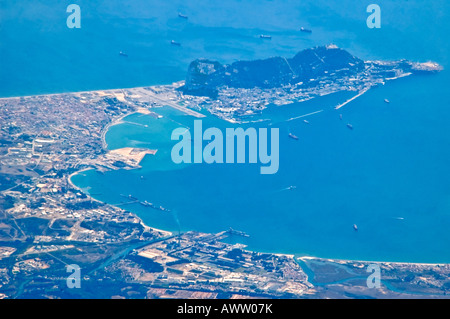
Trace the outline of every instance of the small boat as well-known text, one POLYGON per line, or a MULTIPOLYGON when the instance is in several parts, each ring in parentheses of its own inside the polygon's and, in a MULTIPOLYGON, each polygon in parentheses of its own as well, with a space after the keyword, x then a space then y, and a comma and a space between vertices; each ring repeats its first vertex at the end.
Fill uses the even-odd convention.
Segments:
POLYGON ((188 19, 188 16, 181 13, 178 13, 178 17, 185 19, 188 19))
POLYGON ((171 44, 177 46, 181 46, 181 43, 177 42, 173 40, 172 39, 171 44))
POLYGON ((358 231, 358 226, 355 224, 353 224, 353 229, 356 231, 358 231))
POLYGON ((388 99, 384 99, 384 102, 389 104, 390 102, 388 99))
POLYGON ((300 31, 303 32, 308 33, 312 33, 312 30, 302 27, 301 26, 300 31))
POLYGON ((347 127, 352 130, 353 130, 353 126, 351 124, 347 124, 347 127))
POLYGON ((341 114, 339 114, 340 121, 341 120, 343 119, 343 115, 341 114))
POLYGON ((295 135, 291 133, 289 133, 289 137, 295 140, 296 140, 300 139, 295 135))
POLYGON ((310 124, 310 122, 306 120, 303 120, 304 123, 309 124, 310 124))
POLYGON ((261 33, 260 38, 265 39, 270 39, 273 38, 269 35, 266 35, 262 34, 261 33))
POLYGON ((139 199, 135 197, 130 194, 128 195, 120 194, 120 196, 121 196, 128 199, 133 200, 137 200, 139 199))
POLYGON ((128 55, 122 51, 120 51, 119 54, 121 56, 128 57, 128 55))
POLYGON ((290 186, 286 188, 289 190, 297 189, 296 188, 296 186, 290 186))

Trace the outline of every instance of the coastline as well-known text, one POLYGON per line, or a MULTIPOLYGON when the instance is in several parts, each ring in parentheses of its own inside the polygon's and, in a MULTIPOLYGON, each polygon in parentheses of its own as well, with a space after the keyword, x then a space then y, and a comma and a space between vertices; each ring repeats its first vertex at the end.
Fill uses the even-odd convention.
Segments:
POLYGON ((104 89, 94 89, 92 90, 74 91, 61 92, 51 93, 34 94, 28 95, 22 95, 6 96, 0 97, 0 100, 11 99, 29 98, 34 97, 48 97, 66 94, 81 94, 85 93, 108 92, 112 92, 121 90, 136 89, 145 88, 155 86, 162 86, 169 85, 172 83, 176 83, 180 81, 172 81, 170 82, 165 84, 138 86, 129 87, 123 88, 116 88, 110 89, 112 88, 104 89))
MULTIPOLYGON (((71 178, 76 175, 86 171, 95 170, 95 168, 85 168, 81 170, 75 172, 71 174, 67 177, 67 180, 70 186, 76 189, 86 195, 89 199, 105 205, 107 205, 118 208, 118 209, 122 209, 122 208, 110 204, 94 198, 90 194, 85 192, 79 187, 72 182, 71 178)), ((173 232, 172 232, 165 230, 160 229, 146 225, 140 217, 135 214, 135 213, 131 212, 134 216, 136 218, 139 220, 141 225, 147 230, 153 230, 161 233, 165 236, 164 237, 173 235, 173 232)))
POLYGON ((133 111, 133 112, 122 115, 114 119, 104 127, 102 128, 101 133, 101 137, 102 147, 104 151, 108 151, 108 145, 106 141, 106 135, 109 129, 113 126, 118 125, 123 123, 123 119, 133 114, 138 113, 137 111, 133 111))
MULTIPOLYGON (((113 126, 118 125, 123 123, 123 119, 133 114, 140 113, 147 114, 141 110, 134 110, 134 111, 124 114, 114 119, 109 123, 101 129, 101 139, 103 151, 108 152, 108 145, 106 141, 106 135, 109 129, 113 126)), ((88 167, 74 172, 67 177, 67 181, 70 186, 84 194, 91 200, 120 209, 122 208, 110 204, 97 199, 93 197, 88 193, 85 192, 79 187, 71 180, 73 176, 77 175, 90 170, 95 170, 95 167, 88 167)), ((166 230, 160 229, 150 226, 146 225, 143 221, 138 215, 133 212, 131 212, 140 222, 141 225, 147 230, 153 230, 162 233, 164 237, 172 236, 173 232, 166 230)), ((59 93, 57 94, 51 94, 49 95, 69 94, 71 93, 59 93)), ((94 92, 99 92, 97 91, 84 91, 89 93, 94 92)), ((73 92, 76 93, 85 93, 83 92, 73 92)), ((35 96, 41 96, 39 95, 32 95, 35 96)), ((117 88, 113 91, 118 90, 117 88)), ((107 90, 101 90, 104 91, 109 91, 107 90)))
MULTIPOLYGON (((112 121, 102 128, 101 132, 102 144, 104 151, 108 151, 108 145, 106 141, 106 135, 109 129, 113 126, 118 125, 123 123, 123 119, 133 114, 141 113, 138 109, 131 112, 120 116, 112 120, 112 121)), ((71 174, 67 177, 68 183, 74 188, 85 194, 88 198, 100 203, 121 209, 120 207, 109 204, 102 201, 94 198, 89 193, 85 193, 82 189, 73 183, 71 179, 74 175, 80 174, 86 171, 95 170, 95 167, 87 167, 75 172, 71 174)), ((140 224, 146 229, 151 229, 162 233, 166 236, 173 236, 174 232, 153 227, 145 224, 141 218, 135 213, 131 212, 136 218, 140 220, 140 224)), ((284 256, 288 258, 296 259, 295 254, 290 253, 276 252, 269 252, 272 254, 279 256, 284 256)), ((264 253, 266 252, 260 251, 256 251, 260 253, 264 253)), ((323 110, 316 112, 312 114, 319 113, 323 110)), ((316 258, 321 258, 319 257, 313 257, 316 258)))
POLYGON ((343 263, 356 263, 379 264, 392 264, 408 266, 412 265, 423 266, 438 266, 436 267, 449 265, 449 263, 429 263, 411 262, 389 261, 378 261, 364 260, 342 259, 325 258, 313 256, 296 256, 295 259, 304 261, 311 260, 318 260, 342 264, 343 263))
MULTIPOLYGON (((291 253, 276 252, 272 252, 269 253, 286 256, 296 259, 317 259, 336 262, 351 262, 374 263, 387 263, 392 264, 415 265, 448 265, 448 263, 428 263, 408 262, 386 261, 369 261, 363 260, 341 259, 336 259, 313 256, 304 256, 296 257, 296 255, 291 253)), ((111 122, 104 126, 101 130, 101 135, 103 150, 108 152, 107 148, 106 135, 110 127, 123 123, 123 119, 135 113, 140 113, 137 109, 112 119, 111 122)), ((73 173, 67 177, 68 183, 73 187, 83 193, 91 199, 98 202, 121 209, 121 208, 98 200, 87 194, 79 187, 74 184, 71 179, 74 176, 81 173, 96 168, 92 167, 87 167, 73 173)), ((369 87, 362 90, 355 96, 346 101, 338 107, 341 107, 351 102, 368 91, 372 87, 369 87)), ((144 227, 153 229, 171 235, 174 233, 169 231, 155 228, 144 224, 141 218, 133 212, 132 214, 141 221, 141 223, 144 227)), ((31 95, 31 97, 38 96, 52 96, 64 94, 70 94, 72 93, 54 93, 56 94, 35 95, 31 95)), ((321 112, 322 110, 319 111, 300 116, 301 117, 321 112)), ((111 90, 100 90, 103 92, 121 90, 119 89, 113 89, 111 90)), ((72 94, 77 94, 83 92, 73 92, 72 94)), ((98 91, 83 91, 86 92, 100 92, 98 91)), ((257 251, 263 253, 268 253, 270 252, 257 251)), ((9 98, 0 98, 1 99, 11 99, 9 98)), ((14 98, 20 98, 19 96, 14 98)))
MULTIPOLYGON (((83 192, 81 188, 75 185, 71 180, 72 177, 81 173, 87 171, 94 169, 95 168, 84 168, 84 169, 77 171, 71 174, 67 177, 67 180, 70 186, 82 192, 83 192)), ((95 200, 94 197, 93 199, 95 200)))

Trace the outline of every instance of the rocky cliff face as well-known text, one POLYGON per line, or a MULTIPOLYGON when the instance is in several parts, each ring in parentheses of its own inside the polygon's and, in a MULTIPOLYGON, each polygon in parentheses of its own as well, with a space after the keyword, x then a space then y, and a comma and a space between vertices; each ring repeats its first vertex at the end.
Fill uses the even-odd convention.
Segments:
POLYGON ((213 97, 217 94, 217 87, 226 86, 236 88, 252 88, 256 87, 265 88, 279 87, 284 85, 302 82, 306 83, 312 79, 334 73, 342 73, 342 75, 355 74, 364 69, 364 62, 348 53, 348 52, 333 45, 307 49, 300 52, 292 58, 276 57, 262 60, 248 61, 239 61, 229 65, 223 65, 218 62, 205 59, 198 59, 192 62, 189 67, 185 85, 182 89, 185 94, 210 96, 213 97))

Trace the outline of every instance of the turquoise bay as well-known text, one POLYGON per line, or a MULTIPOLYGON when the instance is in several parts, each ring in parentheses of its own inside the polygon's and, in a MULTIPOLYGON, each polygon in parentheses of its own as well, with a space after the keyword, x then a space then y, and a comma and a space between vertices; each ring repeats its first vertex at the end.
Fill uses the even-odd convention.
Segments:
MULTIPOLYGON (((260 124, 280 128, 280 168, 276 175, 264 176, 259 174, 259 165, 175 165, 170 161, 171 131, 180 125, 191 126, 193 119, 166 107, 156 111, 164 116, 161 120, 135 114, 126 119, 127 123, 111 127, 106 137, 110 149, 128 146, 158 148, 157 155, 145 157, 140 170, 108 172, 102 175, 94 171, 83 172, 73 177, 72 181, 104 202, 115 204, 122 202, 121 194, 131 194, 171 209, 171 213, 164 213, 139 205, 122 207, 136 213, 150 226, 175 231, 197 230, 213 233, 232 227, 251 234, 250 239, 236 238, 252 249, 333 258, 419 262, 450 262, 450 129, 449 56, 450 4, 447 0, 423 1, 380 1, 382 13, 382 29, 368 30, 366 8, 372 1, 287 0, 283 1, 246 0, 224 2, 201 0, 150 1, 138 0, 125 2, 117 0, 77 1, 82 11, 82 29, 74 30, 66 28, 66 3, 55 0, 7 1, 0 4, 0 53, 2 64, 0 71, 0 93, 2 97, 167 84, 184 79, 189 62, 201 56, 224 63, 277 56, 292 56, 302 49, 333 43, 362 59, 436 61, 444 66, 444 71, 437 75, 406 77, 373 89, 338 111, 332 108, 349 97, 345 94, 323 97, 309 102, 267 109, 261 117, 271 120, 260 124), (289 118, 320 110, 324 111, 308 117, 309 126, 300 120, 285 122, 289 118), (313 33, 308 35, 298 32, 301 26, 311 28, 313 33), (271 34, 272 41, 259 40, 259 34, 271 34), (298 142, 288 138, 289 131, 300 137, 298 142), (177 17, 178 11, 188 15, 188 21, 177 17), (180 41, 181 47, 170 46, 170 40, 180 41), (128 58, 119 57, 118 51, 127 52, 128 58), (359 232, 353 231, 352 224, 358 224, 359 232), (297 186, 295 190, 285 190, 292 185, 297 186), (345 127, 350 122, 355 130, 345 127), (147 124, 147 128, 132 123, 147 124), (382 102, 387 97, 391 104, 382 102)), ((209 115, 203 125, 227 128, 229 124, 209 115)))
MULTIPOLYGON (((260 175, 258 164, 193 164, 179 167, 171 162, 170 151, 175 142, 170 140, 171 131, 180 124, 191 127, 194 119, 169 108, 156 109, 165 118, 157 119, 135 114, 125 119, 128 123, 112 127, 106 136, 110 147, 139 146, 159 149, 157 156, 147 156, 139 170, 107 172, 104 176, 92 170, 72 179, 78 186, 86 188, 100 200, 110 203, 118 203, 122 200, 120 194, 129 194, 171 209, 169 214, 138 205, 123 207, 136 213, 150 226, 175 231, 197 230, 207 232, 217 232, 231 227, 247 232, 251 237, 237 240, 248 245, 250 249, 334 258, 419 262, 449 262, 450 188, 450 168, 447 164, 450 158, 450 130, 447 122, 450 118, 450 110, 440 102, 449 75, 445 72, 434 76, 418 76, 401 79, 373 89, 337 112, 333 107, 348 97, 345 93, 320 98, 311 101, 267 109, 261 117, 271 119, 271 127, 280 127, 280 168, 276 175, 260 175), (290 118, 320 110, 324 111, 308 117, 309 126, 301 120, 285 121, 290 118), (299 141, 288 138, 289 131, 300 137, 299 141), (390 105, 383 102, 384 96, 390 97, 390 105), (352 123, 354 130, 347 129, 345 123, 352 123), (358 224, 359 232, 353 231, 352 224, 358 224), (148 124, 147 128, 130 123, 148 124), (286 189, 292 185, 297 187, 292 190, 286 189)), ((210 116, 203 121, 205 127, 227 128, 231 124, 210 116)), ((267 127, 268 122, 261 122, 260 126, 267 127)))

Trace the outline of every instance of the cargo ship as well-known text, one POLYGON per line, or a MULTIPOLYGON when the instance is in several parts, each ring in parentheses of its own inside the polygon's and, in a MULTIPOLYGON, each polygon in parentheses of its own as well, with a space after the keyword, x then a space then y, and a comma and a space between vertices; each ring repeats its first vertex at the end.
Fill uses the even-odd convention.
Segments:
POLYGON ((170 210, 165 208, 161 206, 157 207, 155 207, 155 208, 165 212, 170 212, 170 210))
POLYGON ((140 202, 141 205, 148 207, 153 207, 153 204, 147 201, 140 202))
POLYGON ((301 26, 300 31, 303 32, 308 33, 312 33, 312 30, 302 27, 301 26))
POLYGON ((121 196, 128 199, 134 200, 138 200, 139 199, 135 197, 130 194, 128 195, 120 194, 120 196, 121 196))

